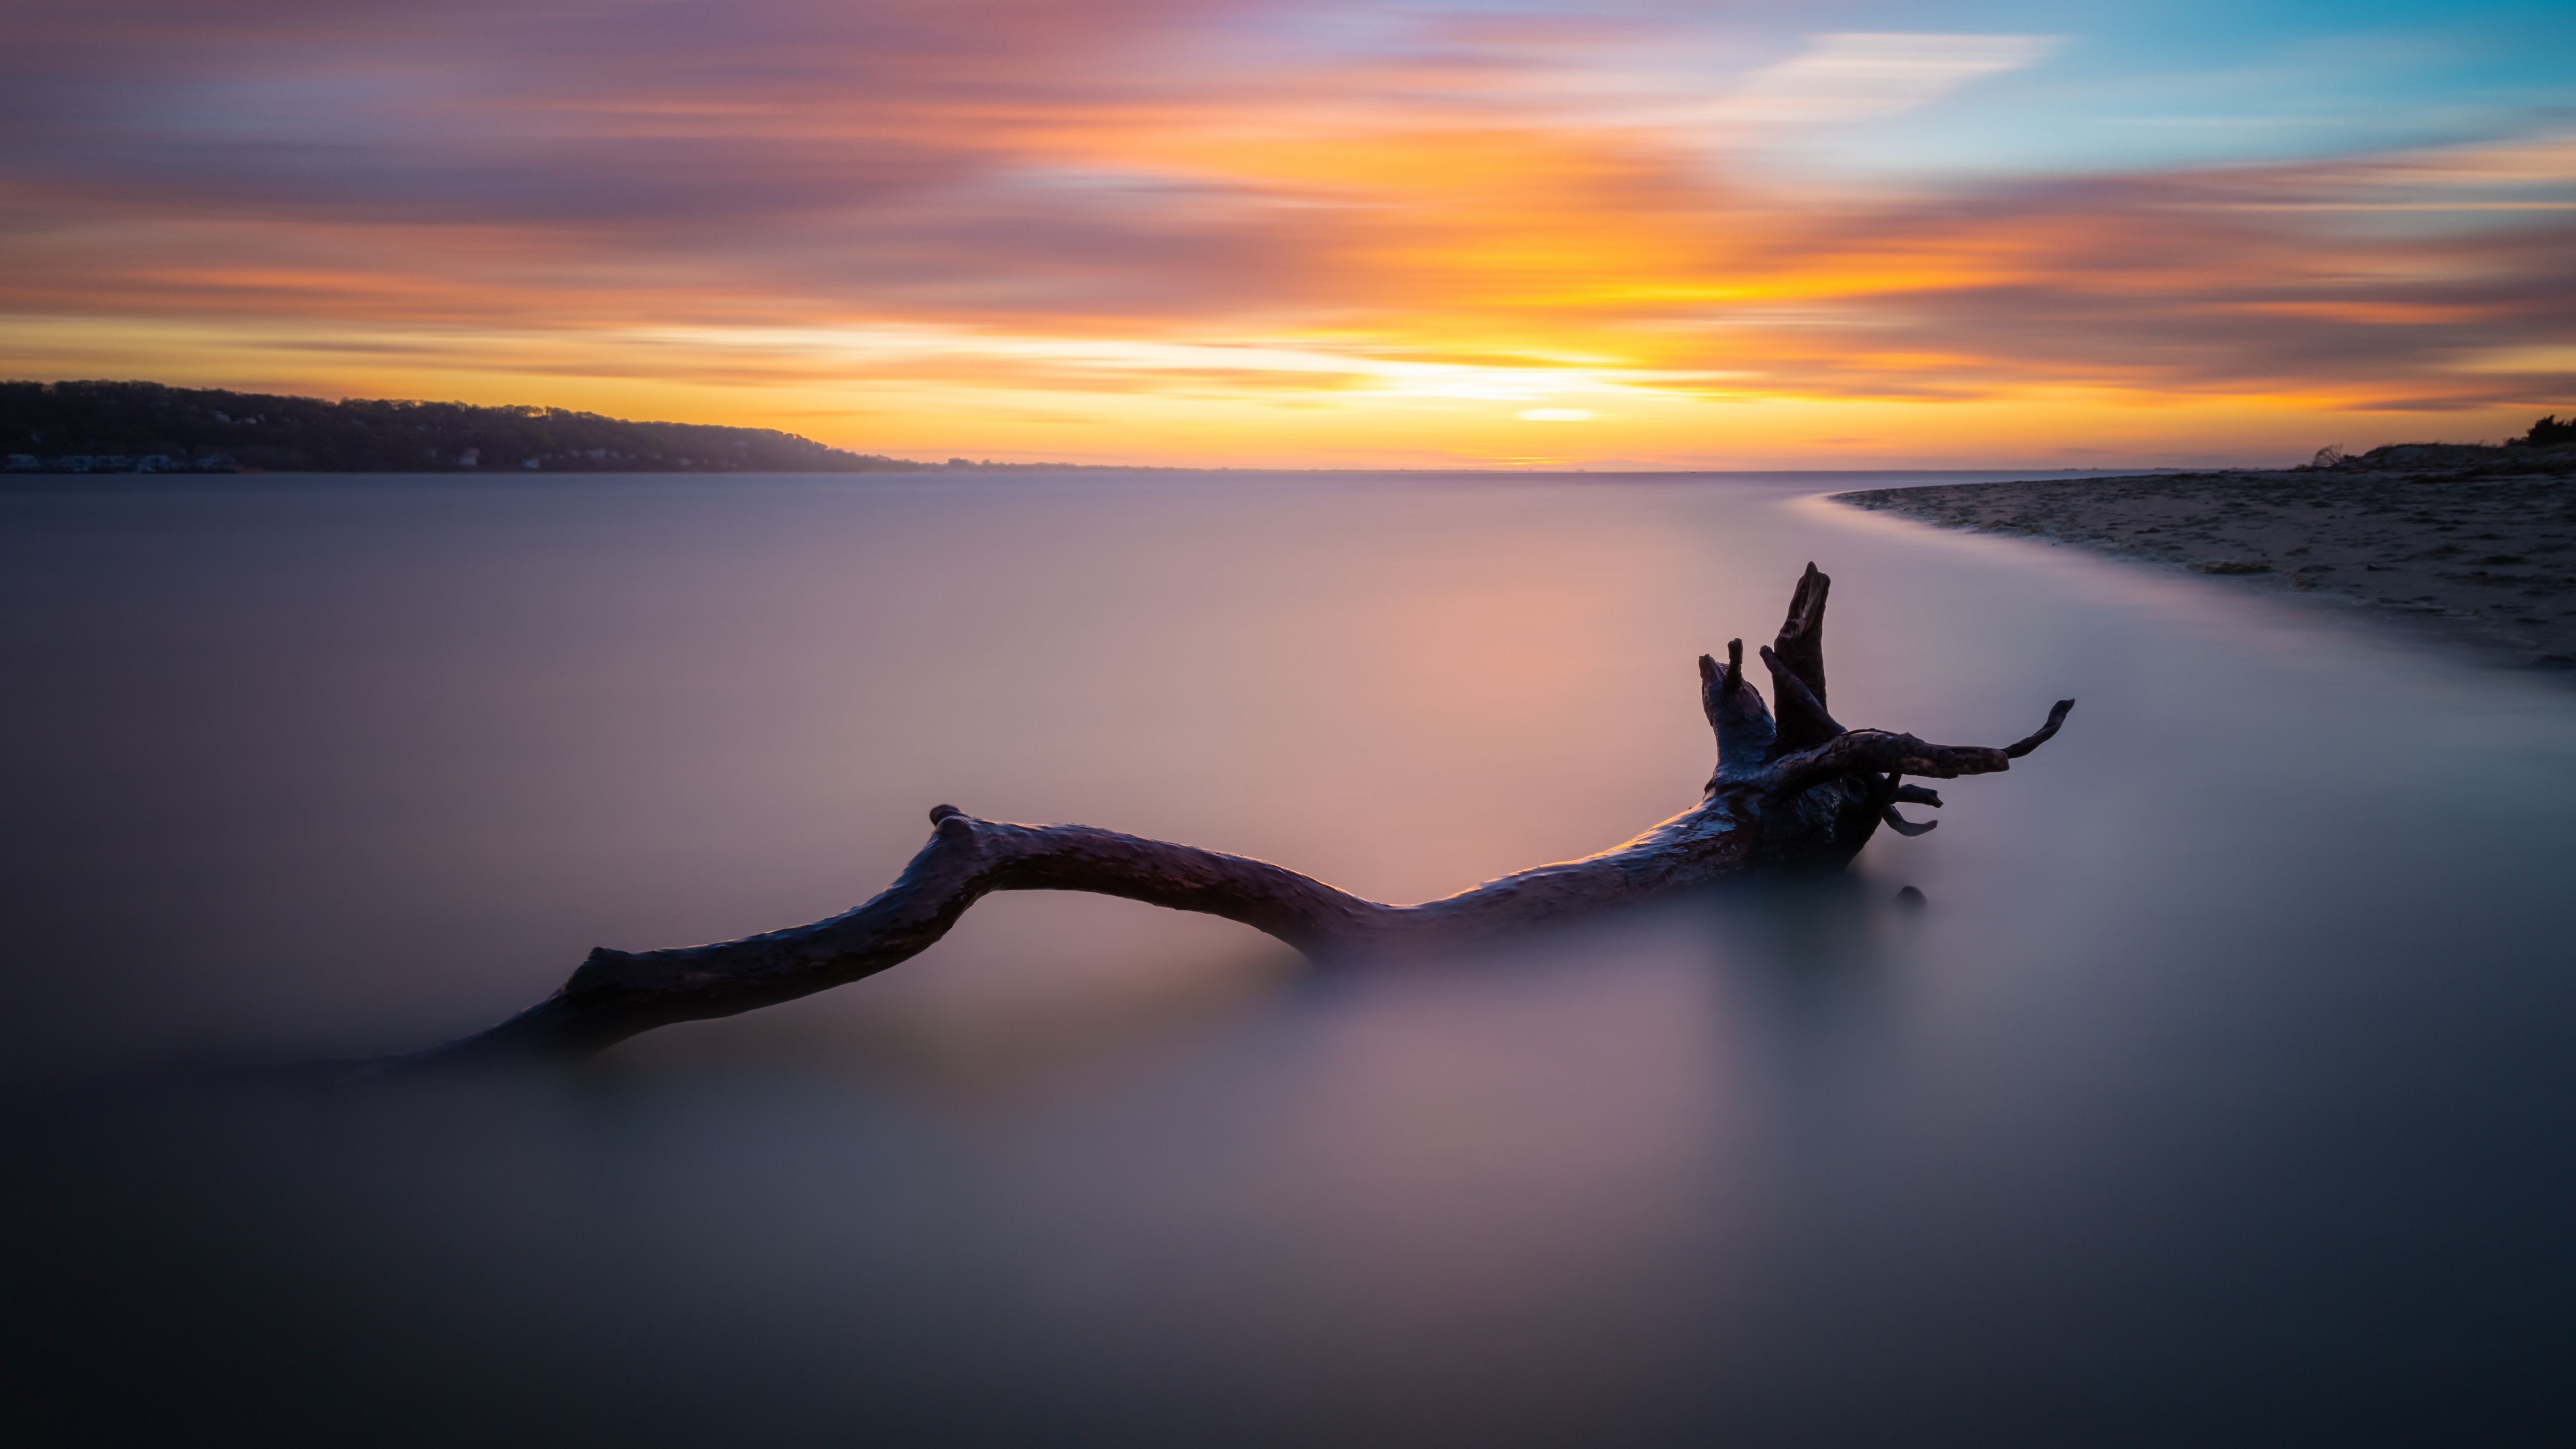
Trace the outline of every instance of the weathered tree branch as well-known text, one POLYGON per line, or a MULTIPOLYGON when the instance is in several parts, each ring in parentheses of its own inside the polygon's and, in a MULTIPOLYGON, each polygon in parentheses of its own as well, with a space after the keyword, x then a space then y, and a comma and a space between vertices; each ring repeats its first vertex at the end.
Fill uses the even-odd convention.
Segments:
POLYGON ((583 1057, 656 1026, 737 1014, 852 982, 902 963, 937 942, 976 900, 993 891, 1071 889, 1230 918, 1276 937, 1316 960, 1367 960, 1488 941, 1755 871, 1842 867, 1882 822, 1910 836, 1933 828, 1904 821, 1892 808, 1897 800, 1939 806, 1937 793, 1901 783, 1905 775, 1945 778, 1999 771, 2055 734, 2073 703, 2060 701, 2041 730, 2010 747, 1943 746, 1882 730, 1845 731, 1825 710, 1821 626, 1829 578, 1808 565, 1775 644, 1760 651, 1776 686, 1778 721, 1744 673, 1742 641, 1730 641, 1726 665, 1700 657, 1703 702, 1721 757, 1700 803, 1609 851, 1508 875, 1443 899, 1405 906, 1374 902, 1266 861, 1076 825, 1025 825, 980 819, 943 804, 932 811, 933 834, 890 887, 851 911, 819 922, 716 944, 633 953, 597 948, 549 999, 486 1031, 398 1060, 415 1064, 532 1055, 583 1057))
POLYGON ((2075 701, 2058 701, 2041 730, 2013 745, 2001 748, 1935 745, 1910 735, 1872 729, 1844 732, 1819 745, 1776 760, 1753 781, 1771 796, 1793 796, 1819 785, 1858 773, 1888 773, 1945 779, 2007 770, 2011 759, 2026 755, 2056 734, 2075 701))
POLYGON ((1775 709, 1779 722, 1779 753, 1792 753, 1822 742, 1843 731, 1827 713, 1823 645, 1823 615, 1831 581, 1810 563, 1795 586, 1786 618, 1772 645, 1762 656, 1774 679, 1775 709))
POLYGON ((1742 640, 1729 641, 1729 662, 1721 667, 1708 655, 1699 656, 1704 711, 1717 737, 1719 765, 1707 788, 1714 791, 1720 783, 1751 778, 1766 766, 1776 747, 1776 726, 1759 692, 1745 679, 1742 666, 1742 640))

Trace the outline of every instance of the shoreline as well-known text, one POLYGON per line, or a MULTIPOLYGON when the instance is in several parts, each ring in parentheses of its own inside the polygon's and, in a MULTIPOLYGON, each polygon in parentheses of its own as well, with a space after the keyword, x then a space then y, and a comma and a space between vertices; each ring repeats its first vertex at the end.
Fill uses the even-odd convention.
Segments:
POLYGON ((1966 531, 2042 538, 2104 555, 2217 577, 2240 587, 2304 594, 2363 610, 2391 628, 2465 648, 2498 665, 2576 671, 2576 455, 2492 449, 2447 449, 2420 461, 2349 460, 2341 466, 2272 470, 2242 469, 1874 489, 1828 495, 1835 502, 1966 531))

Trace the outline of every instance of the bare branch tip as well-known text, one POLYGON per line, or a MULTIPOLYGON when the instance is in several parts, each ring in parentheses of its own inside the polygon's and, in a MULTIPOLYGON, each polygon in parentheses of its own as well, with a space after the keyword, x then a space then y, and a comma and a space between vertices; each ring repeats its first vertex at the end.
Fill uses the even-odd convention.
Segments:
POLYGON ((2021 758, 2052 738, 2058 731, 2074 705, 2074 699, 2060 700, 2053 706, 2044 726, 2030 736, 2004 749, 2003 753, 2009 758, 2021 758))
POLYGON ((1916 823, 1907 820, 1891 807, 1880 812, 1882 821, 1902 836, 1911 838, 1927 834, 1938 826, 1938 820, 1916 823))

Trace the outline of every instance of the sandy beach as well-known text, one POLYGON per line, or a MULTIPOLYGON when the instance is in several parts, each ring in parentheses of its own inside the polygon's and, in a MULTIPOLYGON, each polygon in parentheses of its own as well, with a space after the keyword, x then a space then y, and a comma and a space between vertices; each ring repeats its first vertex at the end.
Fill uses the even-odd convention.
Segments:
POLYGON ((1838 501, 1955 528, 2023 535, 2210 577, 2228 586, 2289 591, 2367 611, 2398 627, 2443 638, 2501 664, 2576 669, 2576 452, 2416 445, 2379 450, 2332 467, 2175 473, 1873 490, 1834 495, 1838 501))

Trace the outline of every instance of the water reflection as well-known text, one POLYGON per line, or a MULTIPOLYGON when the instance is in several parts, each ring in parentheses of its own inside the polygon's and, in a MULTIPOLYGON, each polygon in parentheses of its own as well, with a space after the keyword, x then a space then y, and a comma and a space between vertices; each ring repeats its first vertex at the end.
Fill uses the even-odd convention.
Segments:
POLYGON ((2259 1443, 2418 1434, 2501 1442, 2562 1412, 2551 1385, 2571 1342, 2570 1175, 2548 1149, 2576 1127, 2562 926, 2576 742, 2564 693, 2382 644, 2314 614, 2010 542, 1926 533, 1803 503, 1813 480, 1084 479, 122 483, 0 494, 10 804, 12 1309, 54 1438, 370 1442, 970 1442, 2259 1443), (333 1091, 153 1085, 151 1064, 401 1047, 480 1024, 547 991, 586 947, 695 941, 825 915, 889 879, 941 798, 1002 818, 1080 820, 1273 857, 1382 898, 1411 899, 1611 844, 1688 803, 1709 762, 1690 659, 1733 634, 1763 637, 1808 557, 1834 571, 1836 713, 1956 741, 2012 739, 2063 694, 2085 701, 2066 734, 2020 769, 1950 787, 1933 836, 1874 842, 1851 877, 1683 902, 1479 959, 1314 976, 1244 929, 1086 897, 996 897, 929 956, 853 990, 638 1039, 587 1072, 333 1091))

